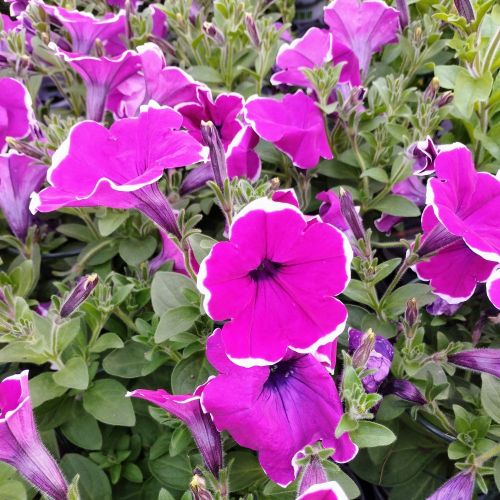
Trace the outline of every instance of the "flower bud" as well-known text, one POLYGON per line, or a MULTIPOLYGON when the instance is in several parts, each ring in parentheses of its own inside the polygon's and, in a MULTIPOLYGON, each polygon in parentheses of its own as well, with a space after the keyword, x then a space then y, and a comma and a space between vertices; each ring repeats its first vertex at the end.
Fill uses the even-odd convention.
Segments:
POLYGON ((411 298, 407 303, 405 313, 405 320, 407 324, 411 327, 412 327, 417 323, 418 319, 418 311, 417 302, 415 298, 411 298))
POLYGON ((9 136, 5 140, 9 147, 14 150, 31 158, 38 160, 42 160, 45 155, 41 150, 26 142, 20 141, 13 138, 9 136))
POLYGON ((77 284, 71 292, 61 307, 60 316, 64 318, 70 315, 77 310, 80 305, 88 298, 98 283, 98 277, 96 273, 82 277, 79 279, 77 284))
POLYGON ((423 94, 423 99, 426 101, 431 101, 435 98, 440 87, 440 82, 438 78, 437 77, 433 77, 431 81, 425 90, 423 94))
POLYGON ((464 17, 468 23, 474 21, 475 17, 473 8, 470 0, 454 0, 455 6, 460 16, 464 17))
POLYGON ((202 26, 202 31, 211 39, 218 45, 221 46, 225 43, 225 38, 223 33, 212 23, 205 21, 202 26))
POLYGON ((464 368, 473 371, 488 373, 500 378, 500 349, 488 348, 477 348, 456 353, 448 356, 448 362, 461 368, 464 368))
POLYGON ((202 475, 200 471, 196 470, 195 471, 189 486, 191 491, 193 500, 212 500, 213 498, 211 494, 206 487, 206 482, 202 475))
POLYGON ((213 122, 209 121, 201 121, 201 133, 205 143, 208 146, 210 154, 210 159, 215 181, 219 187, 223 188, 224 182, 228 177, 225 151, 221 140, 219 132, 213 122))
POLYGON ((255 21, 253 17, 250 13, 245 13, 245 24, 248 35, 253 45, 258 48, 260 45, 260 38, 255 21))
POLYGON ((191 193, 200 189, 206 186, 207 182, 214 179, 214 174, 210 163, 206 163, 193 169, 189 171, 183 180, 181 184, 179 192, 181 196, 191 193))
POLYGON ((347 191, 340 187, 339 193, 340 197, 340 209, 356 240, 365 239, 365 232, 361 218, 356 210, 351 194, 347 191))
POLYGON ((363 336, 360 344, 353 353, 352 361, 354 368, 361 368, 365 366, 375 346, 376 336, 372 329, 368 329, 368 330, 363 336))
POLYGON ((454 98, 454 95, 452 91, 446 91, 440 95, 435 104, 437 108, 440 108, 452 102, 454 98))
POLYGON ((395 379, 383 384, 382 392, 383 395, 388 395, 392 394, 404 400, 415 403, 419 405, 424 405, 428 403, 427 401, 418 388, 414 384, 407 380, 395 379))
POLYGON ((309 462, 305 467, 300 481, 298 489, 298 494, 301 495, 305 493, 310 487, 316 484, 323 483, 327 481, 327 476, 319 458, 315 455, 312 455, 309 462))

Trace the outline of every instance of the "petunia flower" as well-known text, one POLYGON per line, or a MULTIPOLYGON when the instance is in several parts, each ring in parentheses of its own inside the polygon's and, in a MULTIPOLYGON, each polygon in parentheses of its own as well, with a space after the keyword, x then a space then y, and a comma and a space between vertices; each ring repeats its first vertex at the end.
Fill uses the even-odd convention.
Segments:
POLYGON ((280 485, 285 486, 294 480, 298 472, 298 465, 294 462, 304 447, 321 440, 325 448, 334 448, 333 459, 339 462, 347 462, 356 456, 357 447, 345 432, 339 439, 335 438, 335 431, 343 412, 334 381, 320 363, 311 355, 288 351, 283 360, 272 366, 245 368, 238 366, 231 362, 224 352, 220 330, 216 330, 207 343, 207 358, 220 374, 207 382, 201 397, 202 407, 211 414, 216 427, 220 431, 226 430, 239 445, 257 451, 260 463, 267 475, 280 485))
POLYGON ((329 190, 321 192, 316 195, 316 199, 322 202, 319 209, 319 215, 322 221, 333 225, 343 231, 348 231, 350 227, 341 211, 340 204, 340 200, 335 191, 329 190))
POLYGON ((216 429, 209 414, 205 412, 200 404, 200 399, 205 387, 201 386, 195 390, 194 394, 176 395, 172 395, 162 389, 157 390, 139 389, 127 393, 126 397, 134 397, 146 400, 162 408, 184 422, 189 429, 208 469, 217 477, 223 464, 221 438, 219 433, 216 429))
POLYGON ((336 64, 344 63, 339 78, 339 83, 348 83, 358 86, 361 82, 359 76, 359 65, 356 57, 350 49, 339 42, 334 42, 333 35, 327 31, 314 27, 308 30, 301 38, 297 38, 289 44, 285 44, 280 47, 276 60, 276 65, 282 69, 271 76, 271 84, 276 85, 284 84, 309 88, 314 90, 311 83, 302 70, 318 68, 328 63, 336 64))
POLYGON ((135 116, 139 111, 141 105, 153 100, 159 104, 174 107, 186 103, 197 103, 199 98, 198 90, 202 88, 207 89, 206 85, 196 81, 189 75, 177 67, 167 66, 163 52, 156 44, 149 42, 137 48, 141 63, 137 71, 113 89, 110 93, 108 101, 108 108, 119 117, 135 116))
POLYGON ((475 477, 474 473, 469 470, 465 470, 457 474, 447 481, 431 495, 426 500, 472 500, 473 496, 475 477))
POLYGON ((37 431, 32 409, 28 381, 28 371, 26 370, 21 373, 4 378, 0 385, 0 460, 7 463, 16 469, 27 480, 43 493, 54 500, 66 500, 68 486, 64 477, 56 462, 43 444, 37 431))
POLYGON ((0 151, 4 150, 6 146, 6 137, 12 137, 17 139, 25 137, 30 133, 32 124, 34 123, 34 117, 32 109, 32 101, 29 92, 23 84, 12 78, 0 78, 0 151))
POLYGON ((372 55, 382 49, 385 44, 396 42, 399 25, 399 13, 397 9, 387 6, 384 1, 376 0, 361 1, 357 0, 333 0, 324 10, 324 18, 334 38, 334 42, 338 42, 351 49, 358 59, 363 80, 366 77, 372 55))
POLYGON ((109 56, 97 57, 64 51, 52 42, 48 45, 55 53, 66 61, 81 77, 84 82, 87 91, 86 98, 87 119, 101 121, 105 111, 109 94, 117 87, 131 76, 135 74, 141 67, 141 61, 138 53, 130 50, 124 51, 120 56, 114 57, 109 56))
POLYGON ((444 315, 449 316, 453 316, 457 311, 461 307, 462 303, 452 304, 449 303, 445 300, 438 296, 432 303, 426 306, 426 311, 430 314, 435 316, 444 315))
POLYGON ((246 120, 261 138, 274 144, 278 149, 286 154, 297 167, 304 169, 315 168, 321 157, 330 160, 333 156, 328 141, 322 114, 312 98, 308 97, 303 91, 299 90, 294 94, 286 94, 281 101, 276 99, 254 96, 248 99, 245 108, 245 116, 246 120))
POLYGON ((206 159, 206 149, 186 132, 178 130, 182 123, 182 116, 171 108, 158 106, 153 103, 145 107, 137 118, 128 118, 116 122, 108 129, 97 122, 85 121, 76 124, 71 130, 67 139, 54 154, 47 178, 50 186, 32 196, 31 209, 33 213, 37 211, 48 212, 64 207, 102 206, 123 209, 136 208, 156 223, 161 229, 179 236, 176 220, 168 201, 156 185, 165 169, 181 167, 206 159))
POLYGON ((10 151, 7 153, 0 154, 0 206, 11 230, 19 239, 24 240, 27 234, 28 229, 32 222, 32 216, 29 210, 30 196, 33 191, 39 189, 43 182, 47 172, 47 168, 42 165, 34 165, 34 160, 27 156, 18 153, 14 151, 10 151))
MULTIPOLYGON (((411 201, 420 207, 425 206, 426 196, 426 188, 422 181, 414 175, 411 176, 397 183, 392 187, 391 192, 396 195, 401 196, 411 201)), ((394 225, 395 225, 404 219, 404 218, 385 213, 384 212, 379 219, 375 220, 374 225, 381 232, 386 233, 390 233, 394 225)))
POLYGON ((346 238, 339 230, 328 224, 317 222, 309 225, 307 218, 295 207, 287 203, 274 202, 266 198, 260 198, 247 205, 234 219, 230 230, 229 241, 217 243, 202 263, 198 277, 198 289, 205 295, 204 306, 209 316, 216 321, 232 319, 224 328, 222 338, 229 357, 242 366, 269 365, 277 362, 285 356, 288 348, 301 353, 315 352, 318 347, 332 341, 343 331, 347 315, 346 307, 335 297, 344 290, 350 278, 350 266, 352 251, 346 238))
POLYGON ((187 274, 184 262, 184 258, 180 250, 171 239, 166 232, 160 230, 160 233, 162 245, 162 250, 158 255, 149 262, 148 269, 150 274, 154 274, 160 267, 168 261, 173 261, 173 271, 178 272, 183 274, 187 274))
POLYGON ((300 478, 298 489, 298 495, 305 493, 310 487, 315 485, 321 483, 327 482, 327 476, 321 460, 317 455, 312 455, 309 459, 308 463, 303 467, 303 471, 300 478))
POLYGON ((71 51, 76 54, 85 55, 90 54, 97 39, 101 42, 107 55, 115 56, 121 54, 126 48, 122 38, 125 37, 126 28, 125 11, 121 10, 118 14, 106 13, 103 18, 98 18, 88 12, 73 10, 69 10, 62 7, 47 5, 41 1, 40 5, 46 13, 57 21, 69 34, 71 38, 71 51))
POLYGON ((229 177, 246 177, 253 181, 259 177, 261 168, 260 159, 253 149, 258 144, 258 137, 244 121, 242 116, 244 100, 240 94, 234 93, 220 93, 214 101, 210 89, 199 88, 197 102, 189 102, 175 107, 184 117, 183 126, 197 139, 203 142, 201 129, 203 122, 212 122, 218 130, 226 155, 227 169, 229 177))
POLYGON ((486 288, 488 297, 494 306, 498 309, 500 309, 500 267, 497 267, 488 279, 486 284, 486 288))
POLYGON ((404 400, 415 403, 419 405, 424 405, 428 403, 428 402, 417 387, 414 384, 407 380, 399 379, 395 379, 384 383, 381 389, 381 393, 385 395, 392 394, 404 400))
POLYGON ((471 152, 463 145, 458 143, 442 148, 435 161, 436 177, 429 180, 427 186, 427 205, 422 216, 423 238, 418 254, 430 256, 426 261, 418 263, 415 268, 420 279, 429 281, 436 294, 451 304, 456 304, 467 300, 474 292, 476 284, 487 280, 500 260, 500 180, 488 173, 475 171, 471 152))
MULTIPOLYGON (((369 352, 365 353, 363 365, 364 369, 375 372, 362 377, 362 382, 366 391, 371 393, 376 392, 381 384, 389 374, 392 360, 394 355, 394 351, 390 342, 382 336, 376 335, 373 347, 369 352)), ((355 356, 359 349, 363 349, 364 342, 366 334, 351 327, 348 332, 349 336, 349 353, 355 356)))
POLYGON ((9 12, 11 17, 17 18, 19 16, 24 13, 29 4, 29 0, 6 0, 6 3, 10 4, 9 12))
POLYGON ((459 352, 448 356, 447 361, 450 363, 459 367, 474 371, 488 373, 500 378, 500 349, 488 348, 478 348, 459 352))
POLYGON ((340 485, 340 484, 335 481, 327 481, 329 482, 319 483, 311 486, 304 492, 300 494, 297 498, 297 500, 347 500, 348 498, 346 494, 340 485))
POLYGON ((416 142, 409 147, 407 152, 408 156, 414 160, 413 169, 413 173, 416 175, 426 175, 434 173, 434 163, 439 152, 439 148, 429 135, 425 140, 416 142))

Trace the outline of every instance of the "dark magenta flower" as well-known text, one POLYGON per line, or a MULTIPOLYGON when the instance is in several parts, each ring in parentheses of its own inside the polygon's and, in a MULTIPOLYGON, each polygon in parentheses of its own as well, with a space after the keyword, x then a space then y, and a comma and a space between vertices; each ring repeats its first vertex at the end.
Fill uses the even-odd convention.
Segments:
POLYGON ((19 239, 24 240, 28 230, 32 222, 32 216, 29 210, 30 196, 33 191, 39 189, 43 182, 47 172, 47 168, 42 165, 34 165, 35 161, 31 158, 13 151, 6 153, 0 154, 0 206, 11 230, 19 239))
POLYGON ((139 389, 127 393, 127 397, 134 397, 143 399, 156 405, 162 408, 184 422, 189 429, 208 469, 217 477, 223 464, 221 438, 214 425, 210 416, 204 410, 200 404, 200 398, 206 386, 200 386, 195 390, 194 394, 176 395, 172 395, 162 389, 157 390, 139 389))
POLYGON ((47 177, 50 186, 32 196, 31 211, 49 212, 67 206, 71 207, 100 206, 125 209, 135 208, 141 211, 165 231, 179 235, 175 216, 166 198, 159 190, 157 184, 165 169, 181 167, 206 159, 206 149, 185 131, 178 130, 182 123, 182 116, 171 108, 154 106, 144 107, 138 117, 119 120, 108 129, 97 122, 86 121, 76 124, 71 130, 68 137, 55 153, 47 177))
POLYGON ((462 304, 461 302, 456 304, 451 304, 446 301, 440 297, 437 297, 432 303, 426 306, 426 309, 428 313, 435 316, 444 315, 449 316, 453 316, 461 306, 462 304))
POLYGON ((322 202, 319 209, 319 215, 322 221, 333 225, 343 231, 346 231, 350 229, 349 225, 341 211, 339 198, 333 190, 329 190, 321 192, 316 195, 316 199, 322 202))
POLYGON ((64 51, 52 42, 48 46, 53 49, 57 55, 64 59, 81 77, 85 85, 87 91, 86 100, 87 118, 91 120, 101 121, 104 115, 108 98, 111 92, 137 72, 141 67, 141 60, 138 53, 134 51, 128 50, 115 57, 109 56, 97 57, 64 51))
POLYGON ((488 297, 494 306, 498 309, 500 309, 500 267, 497 267, 488 279, 486 286, 487 293, 488 297))
POLYGON ((12 78, 0 78, 0 151, 4 150, 6 143, 5 141, 7 137, 12 137, 17 139, 25 137, 30 134, 32 124, 34 123, 34 117, 32 109, 32 101, 29 92, 23 84, 12 78))
POLYGON ((448 362, 465 369, 480 372, 486 372, 500 378, 500 349, 488 348, 477 348, 456 353, 448 356, 448 362))
POLYGON ((424 405, 428 403, 428 402, 417 387, 414 384, 407 380, 398 379, 394 379, 384 383, 382 387, 381 393, 385 395, 392 394, 404 400, 415 403, 419 405, 424 405))
POLYGON ((183 126, 199 141, 209 145, 202 135, 202 122, 210 122, 214 124, 218 132, 226 154, 227 172, 230 178, 237 177, 246 177, 253 181, 259 177, 261 165, 259 156, 252 150, 258 144, 258 137, 249 125, 244 121, 243 116, 244 98, 238 93, 220 93, 214 101, 210 89, 199 88, 197 92, 198 97, 197 101, 179 105, 175 108, 184 116, 183 126))
MULTIPOLYGON (((367 392, 376 392, 381 384, 389 374, 392 360, 394 355, 394 351, 390 342, 384 337, 377 335, 374 342, 372 349, 364 353, 362 366, 367 370, 373 370, 375 372, 362 377, 362 382, 367 392)), ((351 327, 348 332, 349 334, 349 353, 355 357, 364 347, 366 336, 371 333, 364 333, 351 327)))
POLYGON ((56 462, 42 442, 36 428, 29 391, 28 378, 28 370, 3 379, 0 383, 0 460, 7 463, 13 467, 28 481, 40 491, 54 500, 66 500, 68 486, 64 477, 56 462))
POLYGON ((245 116, 255 132, 263 139, 273 143, 277 148, 288 156, 297 167, 305 169, 314 168, 318 163, 321 157, 328 159, 333 158, 326 133, 322 114, 312 98, 308 97, 303 91, 298 91, 294 94, 286 94, 281 101, 276 99, 254 96, 248 99, 245 108, 245 116))
POLYGON ((154 274, 160 267, 168 261, 173 261, 173 271, 178 272, 183 274, 187 274, 184 262, 184 258, 182 253, 165 231, 160 230, 162 249, 158 255, 149 262, 148 270, 150 274, 154 274))
POLYGON ((297 497, 297 500, 349 500, 346 494, 340 485, 340 484, 334 481, 327 481, 329 482, 319 483, 311 486, 297 497))
POLYGON ((324 18, 334 38, 334 42, 338 42, 351 49, 358 59, 362 79, 366 78, 372 55, 381 50, 385 44, 396 42, 399 25, 399 12, 395 8, 387 6, 384 1, 376 0, 361 1, 357 0, 333 0, 324 10, 324 18))
POLYGON ((9 10, 11 17, 17 18, 20 14, 24 13, 29 4, 29 0, 6 0, 6 3, 10 4, 10 8, 9 10))
POLYGON ((331 342, 343 331, 347 315, 346 307, 335 297, 344 290, 350 278, 350 266, 352 251, 346 238, 337 228, 319 221, 309 224, 307 219, 295 206, 262 198, 251 202, 236 216, 230 229, 229 241, 217 243, 201 265, 198 277, 198 288, 205 295, 204 306, 209 316, 216 321, 232 319, 224 328, 222 338, 229 357, 242 366, 266 365, 276 363, 285 356, 288 348, 300 353, 312 353, 321 345, 331 342))
POLYGON ((359 65, 356 57, 350 49, 338 42, 334 42, 332 34, 325 30, 314 27, 308 30, 301 38, 297 38, 289 44, 285 44, 280 47, 276 60, 276 65, 281 69, 272 75, 271 83, 275 85, 285 84, 295 86, 299 86, 313 89, 312 84, 301 70, 318 68, 328 63, 336 64, 344 63, 338 83, 350 83, 358 86, 361 82, 359 76, 359 65))
POLYGON ((202 407, 212 415, 215 425, 219 431, 226 430, 238 444, 257 451, 260 463, 267 475, 278 484, 285 486, 295 479, 299 468, 295 461, 305 446, 322 441, 324 448, 334 448, 333 459, 339 462, 347 462, 356 456, 357 448, 346 432, 338 440, 335 436, 335 430, 342 416, 343 411, 334 381, 321 364, 311 355, 288 351, 283 360, 272 366, 245 368, 236 365, 230 361, 224 352, 220 330, 216 330, 207 343, 207 358, 220 374, 208 381, 202 393, 202 407))
POLYGON ((434 163, 439 152, 439 147, 433 142, 432 138, 428 136, 425 140, 414 143, 408 149, 408 156, 414 160, 413 169, 413 173, 416 175, 425 175, 434 173, 434 163))
POLYGON ((98 18, 88 12, 84 12, 75 10, 69 10, 62 7, 47 5, 41 1, 40 5, 48 15, 56 20, 69 33, 71 40, 71 51, 76 54, 86 55, 90 54, 98 38, 105 50, 106 54, 113 56, 121 54, 126 49, 123 39, 125 36, 126 28, 125 11, 121 11, 117 14, 108 13, 103 18, 98 18))
POLYGON ((472 500, 475 481, 474 474, 469 470, 457 474, 447 481, 437 490, 433 494, 426 499, 428 500, 472 500))
POLYGON ((500 259, 500 181, 491 174, 475 170, 470 151, 463 145, 458 143, 448 146, 442 147, 435 161, 436 177, 430 179, 427 185, 427 205, 422 216, 423 237, 419 255, 431 255, 426 261, 418 263, 415 268, 420 279, 429 281, 436 294, 451 304, 463 302, 473 295, 477 283, 487 281, 500 259))

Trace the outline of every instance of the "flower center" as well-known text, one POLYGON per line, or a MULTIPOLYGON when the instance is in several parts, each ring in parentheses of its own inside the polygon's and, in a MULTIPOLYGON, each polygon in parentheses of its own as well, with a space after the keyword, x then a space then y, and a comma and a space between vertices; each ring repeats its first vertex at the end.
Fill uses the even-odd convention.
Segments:
POLYGON ((265 279, 272 278, 278 271, 281 268, 282 264, 274 262, 265 258, 258 267, 249 273, 252 280, 259 281, 265 279))
POLYGON ((267 389, 276 389, 285 384, 288 380, 294 373, 295 358, 289 360, 281 361, 274 365, 270 366, 270 373, 268 378, 264 385, 267 389))
POLYGON ((418 251, 418 255, 422 257, 426 255, 435 253, 462 239, 462 238, 451 233, 439 222, 430 232, 429 234, 418 251))

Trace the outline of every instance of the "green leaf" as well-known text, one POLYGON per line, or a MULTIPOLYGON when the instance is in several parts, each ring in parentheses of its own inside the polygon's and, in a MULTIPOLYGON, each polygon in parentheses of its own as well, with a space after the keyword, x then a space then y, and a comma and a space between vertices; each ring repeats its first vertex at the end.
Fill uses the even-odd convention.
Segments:
POLYGON ((498 490, 500 491, 500 457, 497 457, 494 463, 494 478, 495 484, 498 490))
POLYGON ((102 435, 98 424, 95 418, 80 407, 75 417, 69 420, 61 426, 61 431, 68 440, 75 445, 81 448, 89 450, 99 450, 102 446, 102 435))
POLYGON ((335 438, 339 438, 346 432, 350 432, 355 430, 358 426, 358 421, 350 417, 348 413, 345 413, 342 417, 335 431, 335 438))
POLYGON ((143 475, 141 470, 136 464, 132 463, 126 463, 123 467, 122 472, 122 476, 129 481, 135 483, 143 483, 143 475))
POLYGON ((88 227, 82 224, 70 223, 72 224, 62 224, 57 227, 57 231, 62 234, 71 238, 87 243, 94 241, 96 239, 88 227))
POLYGON ((87 388, 89 383, 89 376, 87 364, 81 357, 75 357, 68 360, 63 368, 59 371, 53 374, 53 378, 56 383, 61 386, 74 389, 83 390, 87 388))
POLYGON ((0 484, 0 498, 3 500, 27 500, 27 495, 26 490, 24 486, 21 482, 13 480, 8 480, 0 484))
POLYGON ((180 455, 176 457, 171 457, 167 455, 164 455, 157 459, 149 461, 149 467, 152 474, 161 484, 170 490, 185 491, 189 486, 192 476, 192 465, 187 455, 180 455))
POLYGON ((192 306, 181 306, 167 311, 162 315, 154 336, 155 342, 160 343, 169 339, 180 333, 188 332, 200 315, 200 309, 192 306))
POLYGON ((36 376, 29 380, 30 393, 32 406, 34 409, 45 402, 63 395, 67 389, 66 387, 62 387, 55 383, 52 372, 45 372, 36 376))
POLYGON ((226 460, 228 463, 233 460, 229 475, 229 483, 231 492, 241 491, 250 487, 257 482, 266 478, 265 474, 262 469, 255 454, 243 450, 229 453, 226 460))
POLYGON ((401 258, 394 258, 387 261, 383 262, 377 266, 377 270, 372 280, 372 283, 377 283, 381 281, 391 274, 398 266, 401 262, 401 258))
POLYGON ((420 308, 434 301, 435 297, 432 293, 431 289, 428 285, 420 283, 411 283, 395 289, 384 302, 383 309, 389 317, 394 318, 405 311, 408 300, 415 298, 417 302, 417 306, 420 308))
POLYGON ((358 428, 349 434, 355 444, 362 448, 386 446, 392 443, 396 440, 396 435, 388 428, 378 423, 363 420, 358 422, 358 428))
POLYGON ((112 496, 110 483, 106 475, 98 466, 88 459, 80 455, 72 453, 64 454, 60 464, 66 476, 70 481, 78 474, 79 478, 78 485, 81 500, 111 500, 112 496))
POLYGON ((361 281, 352 278, 347 287, 344 291, 343 294, 353 301, 356 302, 371 306, 372 305, 372 301, 369 294, 364 285, 361 281))
POLYGON ((103 361, 103 367, 105 371, 111 375, 124 378, 135 378, 148 375, 154 371, 166 361, 166 357, 162 352, 155 351, 150 360, 146 355, 151 352, 151 348, 146 345, 133 341, 127 341, 123 348, 115 350, 108 354, 103 361))
POLYGON ((187 67, 187 71, 196 81, 201 81, 208 84, 215 84, 222 83, 222 78, 218 71, 213 68, 209 66, 199 65, 196 65, 187 67))
POLYGON ((104 217, 99 217, 97 221, 98 227, 100 234, 104 237, 108 236, 114 232, 118 227, 122 225, 125 220, 129 217, 129 212, 125 211, 119 211, 115 210, 107 209, 104 217))
POLYGON ((218 241, 201 233, 195 233, 188 238, 195 257, 198 262, 200 262, 209 254, 211 249, 216 242, 218 241))
POLYGON ((181 274, 172 272, 166 272, 158 271, 154 276, 151 287, 151 297, 153 308, 156 314, 160 315, 173 308, 181 306, 192 305, 185 295, 186 291, 190 291, 197 295, 198 293, 195 284, 192 280, 181 274))
POLYGON ((172 390, 174 394, 185 394, 192 393, 196 387, 206 381, 209 376, 215 374, 215 373, 203 353, 196 353, 178 363, 175 367, 172 372, 171 380, 172 390))
POLYGON ((387 196, 375 204, 373 208, 380 211, 391 215, 403 217, 416 217, 420 215, 420 211, 416 204, 403 196, 393 195, 387 195, 387 196))
POLYGON ((462 69, 460 66, 454 65, 445 65, 441 66, 436 66, 434 70, 435 75, 439 80, 439 84, 442 88, 449 89, 454 89, 456 80, 459 73, 462 69))
POLYGON ((151 236, 142 239, 128 238, 121 241, 119 245, 119 253, 122 259, 130 266, 136 266, 150 258, 154 253, 157 246, 157 242, 155 238, 151 236))
POLYGON ((482 372, 481 377, 482 381, 481 394, 481 402, 484 409, 488 416, 490 416, 495 422, 500 423, 500 379, 493 376, 482 372))
POLYGON ((123 426, 134 426, 136 420, 132 404, 129 398, 125 398, 126 391, 125 387, 117 381, 112 379, 102 379, 97 381, 83 394, 83 405, 86 411, 92 415, 101 422, 112 425, 123 426))
POLYGON ((173 432, 170 440, 169 447, 169 455, 173 457, 178 455, 186 450, 193 442, 191 434, 189 430, 185 425, 181 425, 173 432))
POLYGON ((360 492, 358 487, 356 483, 344 472, 337 467, 333 462, 329 461, 325 461, 323 464, 329 481, 336 481, 340 485, 342 489, 345 493, 348 499, 355 499, 360 496, 360 492))
POLYGON ((122 340, 116 333, 109 332, 101 335, 90 349, 90 352, 96 353, 100 353, 106 350, 111 349, 118 349, 123 348, 124 344, 122 340))
POLYGON ((481 77, 475 78, 463 67, 456 77, 454 97, 453 103, 464 117, 469 118, 472 114, 475 102, 485 102, 488 100, 492 87, 493 81, 491 73, 484 73, 481 77))
POLYGON ((373 179, 382 183, 387 183, 389 180, 388 176, 385 170, 379 167, 368 168, 365 172, 361 173, 361 177, 368 177, 373 179))

